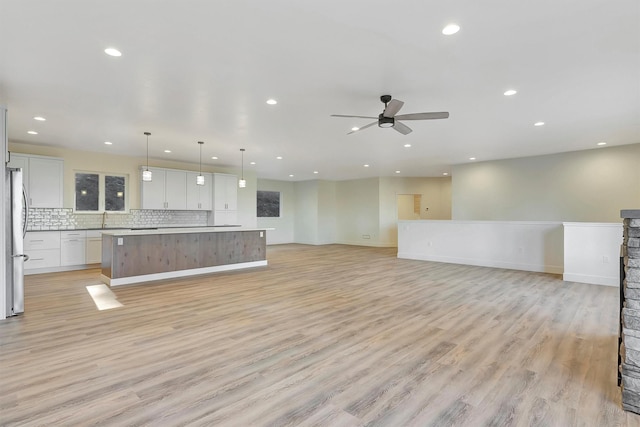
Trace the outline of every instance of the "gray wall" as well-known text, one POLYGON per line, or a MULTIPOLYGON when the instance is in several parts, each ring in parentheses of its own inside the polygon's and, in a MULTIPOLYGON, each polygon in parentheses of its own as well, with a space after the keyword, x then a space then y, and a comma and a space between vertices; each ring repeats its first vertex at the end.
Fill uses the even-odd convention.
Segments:
POLYGON ((640 208, 640 144, 600 148, 590 150, 541 156, 457 165, 452 168, 452 219, 457 220, 514 220, 600 222, 620 222, 620 209, 640 208))

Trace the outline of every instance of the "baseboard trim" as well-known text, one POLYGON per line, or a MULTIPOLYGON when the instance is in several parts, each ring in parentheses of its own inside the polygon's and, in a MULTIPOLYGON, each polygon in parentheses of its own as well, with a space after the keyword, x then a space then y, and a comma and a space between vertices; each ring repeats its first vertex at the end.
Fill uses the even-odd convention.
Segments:
POLYGON ((101 276, 102 281, 110 286, 119 286, 161 280, 213 273, 264 266, 269 265, 267 260, 256 261, 232 264, 183 270, 134 276, 119 278, 110 278, 103 274, 101 276))
POLYGON ((599 276, 581 274, 573 273, 563 273, 563 280, 566 281, 582 283, 607 286, 619 287, 619 277, 599 276))
POLYGON ((518 270, 556 274, 563 274, 563 266, 517 263, 495 260, 490 260, 470 258, 450 257, 444 256, 430 255, 402 252, 398 252, 398 258, 418 260, 457 264, 479 266, 497 268, 518 270))

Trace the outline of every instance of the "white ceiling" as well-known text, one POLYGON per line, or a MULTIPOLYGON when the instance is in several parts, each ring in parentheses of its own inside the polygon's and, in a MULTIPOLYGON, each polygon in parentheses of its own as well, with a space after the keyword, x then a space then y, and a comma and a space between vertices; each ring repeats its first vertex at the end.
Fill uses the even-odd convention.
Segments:
POLYGON ((198 163, 198 140, 204 140, 203 156, 205 164, 240 167, 240 148, 245 148, 245 170, 255 170, 258 177, 283 180, 346 179, 381 176, 438 176, 474 156, 479 161, 595 148, 597 142, 606 141, 609 146, 640 143, 640 2, 636 0, 539 0, 357 1, 243 0, 225 1, 109 0, 0 0, 0 102, 9 108, 9 140, 144 157, 146 146, 143 131, 150 131, 150 157, 198 163), (330 114, 378 115, 383 108, 379 95, 390 94, 406 103, 400 114, 427 111, 450 111, 450 119, 404 123, 414 129, 408 136, 375 126, 348 136, 351 126, 362 126, 372 120, 331 118, 330 114), (444 36, 440 30, 451 21, 462 27, 456 35, 444 36), (117 47, 124 55, 114 59, 103 52, 106 47, 117 47), (516 96, 504 97, 504 90, 517 89, 516 96), (265 104, 268 97, 278 99, 276 107, 265 104), (46 123, 32 120, 37 114, 46 117, 46 123), (546 126, 532 126, 542 120, 546 126))

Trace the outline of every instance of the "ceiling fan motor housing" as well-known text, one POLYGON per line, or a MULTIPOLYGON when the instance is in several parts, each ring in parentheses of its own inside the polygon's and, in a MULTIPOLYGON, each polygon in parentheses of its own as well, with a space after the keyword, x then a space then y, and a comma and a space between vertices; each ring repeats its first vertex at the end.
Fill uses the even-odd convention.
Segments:
POLYGON ((382 113, 380 114, 379 115, 378 122, 378 126, 382 128, 386 128, 393 127, 396 120, 392 117, 385 117, 382 113))

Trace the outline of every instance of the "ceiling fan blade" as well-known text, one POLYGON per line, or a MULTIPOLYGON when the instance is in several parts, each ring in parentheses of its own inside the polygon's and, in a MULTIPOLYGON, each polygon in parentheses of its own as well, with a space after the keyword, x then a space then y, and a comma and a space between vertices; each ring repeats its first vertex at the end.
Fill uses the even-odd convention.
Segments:
POLYGON ((390 118, 394 117, 404 104, 404 102, 394 99, 392 99, 387 105, 383 113, 384 118, 385 117, 390 118))
POLYGON ((355 133, 363 130, 369 127, 377 124, 378 123, 377 121, 368 124, 362 127, 361 127, 357 130, 349 132, 347 135, 355 133))
POLYGON ((412 129, 400 122, 396 119, 393 128, 397 131, 404 135, 406 135, 412 132, 412 129))
POLYGON ((330 115, 330 117, 350 118, 360 118, 373 119, 377 119, 377 117, 368 116, 350 115, 330 115))
POLYGON ((446 119, 450 116, 448 112, 428 112, 426 113, 416 113, 400 115, 395 117, 396 119, 403 120, 419 120, 442 119, 446 119))

